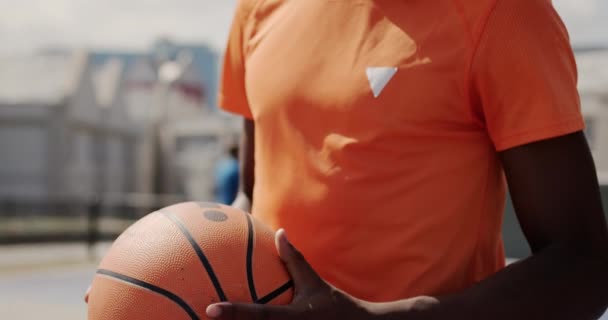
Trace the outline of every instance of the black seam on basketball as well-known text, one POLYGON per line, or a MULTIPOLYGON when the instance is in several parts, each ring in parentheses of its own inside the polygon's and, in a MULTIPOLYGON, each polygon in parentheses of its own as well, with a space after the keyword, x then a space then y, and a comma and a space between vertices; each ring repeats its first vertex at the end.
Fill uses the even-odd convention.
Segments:
POLYGON ((273 291, 267 295, 255 301, 256 304, 266 304, 270 302, 293 287, 293 283, 291 280, 286 283, 280 287, 273 291))
POLYGON ((117 280, 121 281, 149 290, 162 296, 172 301, 178 305, 189 315, 192 320, 200 320, 199 316, 196 313, 187 303, 178 296, 173 293, 161 288, 146 282, 121 274, 107 270, 103 269, 99 269, 96 273, 100 275, 108 276, 117 280))
POLYGON ((190 233, 185 226, 178 217, 169 212, 165 211, 161 211, 164 215, 175 223, 178 227, 182 233, 187 239, 190 243, 192 247, 195 251, 201 262, 206 270, 209 277, 212 282, 218 296, 221 301, 224 302, 228 301, 227 297, 222 289, 218 279, 209 261, 203 252, 202 249, 194 239, 190 233))
POLYGON ((247 270, 247 275, 249 288, 252 301, 257 301, 258 299, 254 281, 253 268, 253 253, 254 231, 253 224, 251 218, 248 213, 245 213, 247 221, 248 227, 248 235, 247 254, 246 258, 247 270))

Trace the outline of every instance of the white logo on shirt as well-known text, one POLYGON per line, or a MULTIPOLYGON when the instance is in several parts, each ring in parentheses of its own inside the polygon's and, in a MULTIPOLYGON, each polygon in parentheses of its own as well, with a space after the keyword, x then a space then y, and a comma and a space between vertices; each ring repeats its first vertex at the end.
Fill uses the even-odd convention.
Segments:
POLYGON ((398 67, 368 67, 366 71, 367 77, 368 79, 375 98, 378 98, 386 86, 398 71, 398 67))

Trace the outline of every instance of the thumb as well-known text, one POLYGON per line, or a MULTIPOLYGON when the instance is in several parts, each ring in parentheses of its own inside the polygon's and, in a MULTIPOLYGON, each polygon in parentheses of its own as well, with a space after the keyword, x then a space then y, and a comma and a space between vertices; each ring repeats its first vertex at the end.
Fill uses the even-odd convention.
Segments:
POLYGON ((86 291, 85 294, 84 299, 85 303, 88 303, 89 302, 89 298, 91 289, 91 286, 89 286, 86 291))
POLYGON ((280 229, 276 234, 275 241, 279 255, 282 260, 285 264, 294 282, 294 285, 297 291, 304 292, 313 289, 317 289, 325 285, 325 283, 314 270, 299 251, 290 243, 284 229, 280 229))

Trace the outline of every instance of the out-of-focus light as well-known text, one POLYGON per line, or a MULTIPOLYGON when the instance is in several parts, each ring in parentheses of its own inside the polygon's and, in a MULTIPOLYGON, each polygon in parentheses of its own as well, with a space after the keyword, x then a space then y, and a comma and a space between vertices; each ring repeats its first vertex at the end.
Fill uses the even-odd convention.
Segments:
POLYGON ((159 78, 161 82, 168 83, 172 83, 180 78, 184 70, 181 64, 177 62, 173 61, 167 61, 160 66, 159 71, 159 78))

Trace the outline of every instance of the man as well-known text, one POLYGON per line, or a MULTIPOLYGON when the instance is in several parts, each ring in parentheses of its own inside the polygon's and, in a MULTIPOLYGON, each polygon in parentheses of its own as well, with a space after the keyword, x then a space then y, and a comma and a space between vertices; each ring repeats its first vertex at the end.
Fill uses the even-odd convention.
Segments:
POLYGON ((296 297, 292 305, 279 307, 225 303, 210 306, 207 311, 212 319, 597 319, 608 303, 608 237, 594 166, 584 135, 576 84, 576 67, 566 31, 549 0, 412 1, 380 0, 240 0, 227 47, 220 98, 223 108, 244 116, 242 191, 236 204, 244 208, 251 201, 252 213, 273 227, 286 229, 277 234, 278 250, 295 282, 296 297), (534 256, 506 268, 500 231, 505 198, 505 176, 523 229, 534 256))

